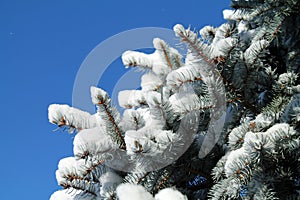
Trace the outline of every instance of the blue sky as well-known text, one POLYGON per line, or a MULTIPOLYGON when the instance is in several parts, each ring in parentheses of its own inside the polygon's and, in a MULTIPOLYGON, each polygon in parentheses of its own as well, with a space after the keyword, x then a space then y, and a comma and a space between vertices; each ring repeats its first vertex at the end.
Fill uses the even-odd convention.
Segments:
MULTIPOLYGON (((47 110, 49 104, 54 103, 72 104, 72 90, 76 74, 81 64, 90 51, 101 42, 116 34, 130 29, 142 27, 155 27, 172 28, 175 24, 180 23, 186 26, 190 25, 199 29, 206 25, 218 26, 223 22, 222 15, 222 10, 229 7, 230 1, 195 0, 183 1, 139 1, 59 0, 44 1, 38 0, 0 0, 0 63, 1 71, 0 75, 1 95, 1 137, 0 141, 1 157, 0 169, 2 173, 0 185, 0 199, 18 200, 23 199, 37 200, 46 199, 56 190, 60 188, 56 183, 55 172, 59 160, 64 157, 72 155, 72 142, 73 136, 59 131, 53 132, 55 127, 48 123, 47 110)), ((118 58, 105 73, 104 78, 100 80, 99 85, 110 93, 119 76, 126 71, 118 58)))

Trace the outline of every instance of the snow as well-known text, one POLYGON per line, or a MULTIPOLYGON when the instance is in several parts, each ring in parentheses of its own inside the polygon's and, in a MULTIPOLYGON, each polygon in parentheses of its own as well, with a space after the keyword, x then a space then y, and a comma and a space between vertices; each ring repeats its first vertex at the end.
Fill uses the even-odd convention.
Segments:
POLYGON ((69 189, 59 190, 55 192, 51 195, 50 200, 96 200, 96 197, 92 195, 90 195, 82 191, 78 190, 71 188, 73 189, 69 189))
POLYGON ((256 60, 259 55, 259 53, 269 45, 269 42, 266 40, 260 40, 253 42, 248 49, 245 51, 244 55, 246 62, 246 63, 251 64, 256 60))
POLYGON ((84 177, 86 174, 86 169, 91 167, 94 164, 91 162, 87 161, 83 159, 77 159, 73 157, 67 157, 62 159, 61 159, 58 165, 58 169, 56 171, 56 177, 57 181, 61 186, 63 183, 67 183, 69 181, 68 177, 71 175, 74 175, 78 177, 84 177))
POLYGON ((134 154, 137 152, 142 151, 147 154, 151 155, 152 159, 155 159, 155 157, 160 156, 162 152, 166 149, 167 145, 173 140, 174 136, 171 131, 158 130, 152 129, 147 129, 143 128, 145 129, 141 129, 138 131, 130 130, 125 133, 125 142, 128 149, 127 148, 127 153, 130 154, 134 154))
POLYGON ((122 90, 124 91, 120 91, 118 95, 118 101, 120 106, 124 108, 138 107, 139 106, 146 103, 146 101, 144 93, 140 90, 122 90))
POLYGON ((125 51, 122 55, 122 61, 123 63, 126 67, 134 65, 140 66, 140 67, 148 69, 152 69, 153 65, 153 61, 149 58, 152 58, 148 55, 144 53, 135 51, 125 51))
POLYGON ((272 116, 268 116, 264 114, 259 114, 259 116, 258 114, 253 122, 254 124, 255 122, 255 126, 252 131, 255 132, 259 132, 267 127, 269 127, 274 121, 274 117, 272 116))
POLYGON ((238 28, 238 33, 240 33, 245 32, 249 30, 249 26, 248 22, 247 22, 243 20, 241 20, 238 24, 237 30, 238 28))
MULTIPOLYGON (((233 128, 229 135, 228 139, 228 143, 230 147, 236 148, 236 145, 239 143, 238 147, 241 146, 244 141, 239 139, 244 137, 245 134, 249 131, 248 128, 250 124, 250 122, 244 122, 244 123, 237 127, 233 128)), ((229 112, 227 112, 227 117, 229 112)), ((227 121, 229 121, 228 119, 227 121)))
POLYGON ((229 188, 227 193, 230 198, 231 196, 231 199, 238 199, 239 195, 239 192, 241 187, 241 183, 240 181, 236 179, 231 179, 233 180, 230 180, 228 184, 230 186, 230 190, 229 188))
POLYGON ((147 192, 145 188, 140 185, 137 185, 126 183, 118 186, 116 191, 118 199, 121 200, 154 200, 154 199, 151 194, 147 192))
POLYGON ((216 33, 216 29, 214 27, 210 26, 206 26, 199 31, 199 32, 202 38, 209 41, 213 39, 216 33))
POLYGON ((286 86, 290 86, 294 84, 298 77, 297 75, 291 72, 286 72, 288 73, 284 73, 280 75, 278 80, 278 84, 282 85, 282 87, 286 86))
POLYGON ((109 104, 110 102, 109 96, 108 96, 107 92, 106 92, 103 90, 99 88, 93 86, 90 88, 91 96, 93 104, 97 105, 102 104, 109 104))
POLYGON ((143 69, 148 69, 152 70, 155 74, 162 77, 169 73, 170 69, 164 61, 163 62, 161 51, 161 44, 165 44, 166 43, 162 40, 157 38, 153 41, 155 47, 158 49, 153 53, 151 54, 146 54, 141 52, 133 51, 127 51, 122 54, 122 60, 124 65, 128 67, 129 66, 134 66, 132 67, 138 66, 143 69))
POLYGON ((162 47, 168 48, 168 44, 167 46, 166 42, 159 38, 154 38, 153 40, 153 44, 154 48, 158 50, 162 50, 162 47))
POLYGON ((117 189, 117 195, 120 200, 189 200, 186 196, 182 194, 178 191, 172 188, 168 188, 161 190, 156 194, 154 199, 152 196, 149 192, 147 192, 145 188, 139 185, 130 184, 128 183, 124 183, 126 184, 121 184, 117 189))
POLYGON ((239 21, 242 19, 248 21, 249 21, 254 17, 247 11, 241 9, 235 10, 224 9, 226 10, 223 10, 223 15, 224 19, 228 20, 232 20, 239 21))
POLYGON ((142 91, 152 91, 158 89, 163 83, 162 81, 158 76, 151 72, 150 72, 146 74, 144 74, 141 78, 141 83, 142 91))
MULTIPOLYGON (((237 27, 240 38, 243 41, 247 41, 251 40, 252 37, 253 39, 255 32, 256 34, 256 30, 254 29, 250 30, 249 27, 249 22, 242 20, 238 23, 238 27, 237 27)), ((255 41, 254 39, 253 41, 255 41)))
POLYGON ((269 138, 272 142, 276 142, 288 136, 290 137, 296 134, 297 132, 294 130, 295 129, 288 124, 286 123, 279 123, 281 124, 276 124, 270 128, 264 133, 263 134, 269 137, 269 138))
MULTIPOLYGON (((197 79, 201 78, 200 71, 199 73, 198 66, 194 65, 193 64, 188 62, 190 60, 187 60, 186 64, 182 67, 169 73, 166 79, 167 85, 168 86, 172 88, 181 86, 184 83, 196 80, 197 79)), ((188 55, 190 55, 189 53, 188 55)))
POLYGON ((105 192, 110 190, 112 188, 116 188, 118 184, 122 182, 122 178, 120 176, 113 172, 109 171, 102 175, 101 176, 99 180, 101 184, 100 193, 101 196, 104 196, 105 192))
POLYGON ((162 54, 163 54, 160 50, 156 50, 154 53, 149 55, 154 64, 152 70, 154 73, 160 77, 164 77, 169 73, 171 69, 169 67, 164 61, 162 58, 162 54))
POLYGON ((160 190, 155 196, 155 200, 187 200, 189 199, 178 191, 172 188, 165 188, 167 189, 160 190))
POLYGON ((68 190, 59 190, 55 192, 51 195, 50 200, 73 200, 75 199, 74 196, 73 196, 68 192, 66 191, 68 190))
POLYGON ((228 55, 228 52, 236 45, 237 41, 235 38, 228 37, 223 39, 222 39, 212 44, 213 50, 210 55, 210 58, 215 58, 220 56, 225 57, 229 56, 228 55))
MULTIPOLYGON (((174 31, 176 36, 179 37, 182 35, 189 35, 187 34, 191 31, 188 29, 187 30, 180 24, 176 24, 173 28, 174 31)), ((197 38, 195 34, 193 39, 195 39, 197 38)), ((191 40, 193 41, 195 40, 191 40)))
MULTIPOLYGON (((178 68, 181 63, 180 61, 182 57, 181 54, 179 54, 178 50, 171 47, 163 40, 159 38, 154 38, 153 42, 153 46, 155 47, 158 57, 160 58, 158 63, 162 62, 161 63, 161 69, 163 73, 161 73, 159 74, 165 75, 171 71, 172 70, 178 68)), ((155 62, 155 65, 157 65, 157 62, 155 62)))
POLYGON ((140 114, 137 110, 133 109, 126 109, 123 114, 122 121, 120 122, 120 126, 122 129, 122 130, 126 132, 128 130, 134 130, 138 129, 143 126, 145 125, 145 121, 143 120, 143 116, 141 115, 140 114))
POLYGON ((71 173, 77 173, 77 168, 76 170, 77 165, 76 161, 74 157, 67 157, 60 160, 58 166, 58 170, 56 170, 56 179, 59 185, 60 184, 67 182, 65 176, 71 173))
POLYGON ((262 140, 261 133, 246 132, 248 133, 245 134, 243 147, 248 154, 253 158, 260 153, 259 151, 263 148, 263 144, 264 145, 262 140))
POLYGON ((136 164, 135 171, 144 172, 152 171, 163 167, 169 164, 179 157, 186 150, 183 146, 185 141, 181 140, 188 140, 182 137, 178 134, 174 133, 171 131, 156 129, 150 127, 146 127, 136 131, 127 131, 125 134, 125 141, 127 149, 127 154, 131 156, 136 161, 135 166, 136 164))
POLYGON ((107 184, 111 185, 109 184, 120 183, 122 180, 122 178, 118 175, 115 173, 111 171, 109 171, 102 175, 101 176, 99 180, 102 185, 107 185, 107 184))
POLYGON ((235 11, 226 9, 224 10, 223 11, 223 18, 226 20, 231 20, 232 18, 232 16, 234 12, 235 11))
MULTIPOLYGON (((72 107, 66 105, 53 104, 49 106, 48 110, 48 114, 49 122, 54 123, 52 124, 71 126, 76 128, 80 130, 81 129, 93 128, 94 127, 99 126, 99 124, 94 116, 88 113, 72 107)), ((69 133, 73 133, 75 131, 72 129, 70 129, 69 133)))
POLYGON ((229 24, 227 23, 223 24, 220 27, 216 28, 215 32, 215 36, 213 42, 213 43, 217 43, 218 41, 229 37, 227 34, 229 33, 230 35, 230 30, 231 28, 229 24))
POLYGON ((116 144, 112 139, 107 133, 104 128, 100 127, 95 127, 97 128, 83 130, 81 131, 75 136, 74 141, 74 147, 73 152, 74 150, 74 155, 80 157, 86 153, 87 152, 92 155, 98 155, 112 150, 118 148, 116 144))
POLYGON ((154 91, 151 91, 147 92, 147 96, 146 94, 145 96, 147 103, 150 107, 150 109, 152 105, 153 106, 160 105, 161 103, 161 94, 158 92, 154 91))
POLYGON ((225 164, 224 169, 226 176, 228 177, 235 173, 237 170, 242 169, 246 166, 247 159, 246 159, 248 156, 245 151, 244 148, 240 148, 238 149, 233 151, 228 154, 227 160, 225 164))
POLYGON ((186 93, 176 93, 172 95, 169 99, 170 102, 175 112, 185 114, 193 110, 199 110, 203 105, 204 107, 204 103, 200 101, 199 97, 194 93, 188 92, 184 92, 186 93))

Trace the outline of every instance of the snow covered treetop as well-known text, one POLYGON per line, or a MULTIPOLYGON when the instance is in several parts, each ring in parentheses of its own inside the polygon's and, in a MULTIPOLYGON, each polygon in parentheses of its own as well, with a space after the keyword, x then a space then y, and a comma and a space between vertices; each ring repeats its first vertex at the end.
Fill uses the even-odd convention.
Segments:
POLYGON ((144 73, 141 79, 141 90, 128 89, 120 92, 118 97, 119 103, 125 109, 122 114, 115 108, 107 92, 91 85, 91 99, 96 109, 95 113, 91 114, 69 106, 53 104, 49 106, 49 122, 76 134, 74 138, 74 157, 63 158, 59 163, 56 175, 58 183, 64 188, 52 195, 50 200, 73 199, 88 199, 92 200, 105 199, 158 199, 220 199, 272 199, 288 197, 292 199, 298 195, 299 177, 300 120, 299 45, 299 32, 289 24, 300 26, 299 15, 299 0, 233 0, 232 5, 233 10, 226 10, 222 13, 227 22, 218 27, 207 26, 201 29, 199 33, 181 25, 174 25, 174 33, 187 48, 185 55, 181 55, 178 51, 159 38, 153 40, 154 52, 150 54, 137 51, 127 51, 123 53, 122 60, 125 67, 140 68, 144 73))

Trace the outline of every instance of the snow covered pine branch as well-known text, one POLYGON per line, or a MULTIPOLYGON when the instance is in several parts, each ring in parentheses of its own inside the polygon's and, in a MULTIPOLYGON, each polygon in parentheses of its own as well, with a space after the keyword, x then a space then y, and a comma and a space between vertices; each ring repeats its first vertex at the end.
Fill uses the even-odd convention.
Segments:
POLYGON ((300 169, 299 164, 300 132, 300 103, 299 66, 300 60, 299 1, 295 0, 232 0, 232 10, 225 10, 223 14, 227 22, 218 27, 207 26, 201 29, 198 33, 181 25, 174 25, 175 34, 187 48, 185 55, 181 55, 178 51, 159 38, 153 40, 155 51, 151 54, 134 51, 123 52, 122 61, 126 67, 137 67, 144 71, 140 90, 127 90, 119 92, 119 104, 126 110, 121 114, 112 104, 108 93, 99 88, 91 86, 92 103, 98 108, 94 115, 69 106, 54 104, 49 106, 49 121, 72 134, 76 134, 74 140, 74 157, 68 157, 60 160, 56 174, 57 180, 62 189, 52 194, 50 200, 83 199, 88 200, 113 199, 128 200, 153 199, 157 200, 214 199, 298 199, 300 192, 300 169))

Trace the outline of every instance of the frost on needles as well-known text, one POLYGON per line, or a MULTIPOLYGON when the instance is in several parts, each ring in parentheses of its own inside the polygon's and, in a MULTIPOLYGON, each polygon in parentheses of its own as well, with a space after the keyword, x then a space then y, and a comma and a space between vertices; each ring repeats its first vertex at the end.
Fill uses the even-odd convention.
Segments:
POLYGON ((57 180, 62 189, 52 194, 50 200, 88 200, 113 199, 128 200, 153 199, 157 200, 214 199, 299 199, 300 189, 300 160, 299 156, 300 138, 300 82, 299 78, 300 48, 300 33, 299 0, 232 0, 232 10, 224 10, 223 14, 227 22, 218 27, 206 26, 198 32, 180 25, 174 25, 174 33, 186 47, 187 51, 184 55, 161 39, 155 38, 153 44, 155 51, 151 54, 134 51, 123 52, 122 61, 126 67, 138 68, 144 71, 141 81, 141 89, 121 91, 119 95, 119 105, 126 109, 121 115, 111 102, 109 95, 102 89, 92 86, 91 91, 92 102, 98 110, 94 115, 66 105, 49 105, 49 121, 72 134, 76 134, 74 140, 74 156, 60 160, 56 174, 57 180))

